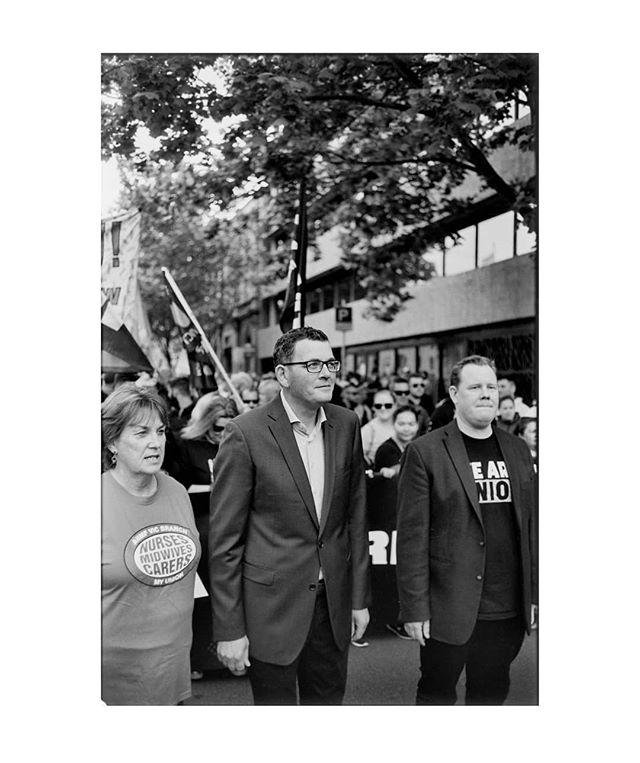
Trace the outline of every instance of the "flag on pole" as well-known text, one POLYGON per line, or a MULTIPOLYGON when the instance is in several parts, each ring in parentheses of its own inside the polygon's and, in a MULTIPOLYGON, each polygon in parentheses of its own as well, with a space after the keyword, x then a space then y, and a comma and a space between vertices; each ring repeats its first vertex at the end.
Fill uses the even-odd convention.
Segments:
POLYGON ((300 183, 299 202, 298 211, 295 217, 296 234, 291 244, 291 255, 288 273, 288 282, 283 306, 279 322, 280 327, 283 333, 290 329, 304 326, 306 305, 305 295, 306 283, 307 229, 306 191, 306 179, 303 177, 300 183))

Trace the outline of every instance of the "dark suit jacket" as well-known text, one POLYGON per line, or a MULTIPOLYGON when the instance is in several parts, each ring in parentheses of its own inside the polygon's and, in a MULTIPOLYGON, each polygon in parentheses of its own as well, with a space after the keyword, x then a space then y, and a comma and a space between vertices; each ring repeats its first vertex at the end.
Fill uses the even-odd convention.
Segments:
MULTIPOLYGON (((400 604, 400 621, 405 622, 430 621, 430 636, 445 643, 462 644, 468 640, 476 623, 482 590, 486 551, 486 540, 476 488, 463 439, 455 420, 447 425, 417 439, 407 446, 399 477, 398 492, 397 576, 400 604)), ((537 554, 535 472, 528 448, 522 440, 500 430, 495 430, 511 481, 512 500, 517 524, 522 573, 522 605, 528 631, 531 603, 537 603, 537 554)))
POLYGON ((275 664, 288 665, 298 656, 307 637, 315 605, 319 569, 322 564, 332 629, 337 644, 342 650, 349 644, 351 632, 351 610, 367 608, 370 602, 368 535, 366 523, 365 479, 359 422, 354 413, 328 403, 323 406, 328 420, 323 425, 325 464, 324 498, 319 526, 310 486, 288 417, 278 395, 269 405, 246 412, 229 423, 214 464, 214 484, 211 496, 209 553, 214 635, 216 641, 249 637, 251 657, 275 664))

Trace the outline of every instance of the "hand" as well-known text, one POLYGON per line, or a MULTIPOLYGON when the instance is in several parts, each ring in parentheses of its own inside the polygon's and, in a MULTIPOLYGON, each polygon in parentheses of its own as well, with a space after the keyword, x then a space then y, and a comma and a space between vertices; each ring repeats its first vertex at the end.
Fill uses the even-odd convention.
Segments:
POLYGON ((538 629, 538 605, 532 603, 531 608, 531 617, 530 624, 532 629, 538 629))
POLYGON ((352 625, 351 640, 358 640, 363 636, 370 619, 368 609, 363 609, 359 610, 352 610, 352 625))
POLYGON ((241 638, 229 641, 221 641, 217 642, 217 656, 221 663, 233 673, 241 673, 251 664, 248 657, 249 645, 248 637, 244 636, 241 638))
POLYGON ((404 623, 405 630, 412 639, 418 641, 423 646, 425 646, 425 639, 430 639, 430 619, 423 622, 412 622, 404 623))

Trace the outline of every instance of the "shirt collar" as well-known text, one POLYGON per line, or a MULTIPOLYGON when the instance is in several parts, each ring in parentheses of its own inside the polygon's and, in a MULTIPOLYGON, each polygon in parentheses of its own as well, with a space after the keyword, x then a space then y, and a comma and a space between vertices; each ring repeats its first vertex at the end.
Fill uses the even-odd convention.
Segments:
MULTIPOLYGON (((288 418, 291 424, 301 424, 301 421, 284 396, 284 392, 281 388, 280 395, 282 403, 288 418)), ((323 407, 321 406, 317 412, 315 428, 321 426, 323 422, 327 420, 327 418, 323 407)))

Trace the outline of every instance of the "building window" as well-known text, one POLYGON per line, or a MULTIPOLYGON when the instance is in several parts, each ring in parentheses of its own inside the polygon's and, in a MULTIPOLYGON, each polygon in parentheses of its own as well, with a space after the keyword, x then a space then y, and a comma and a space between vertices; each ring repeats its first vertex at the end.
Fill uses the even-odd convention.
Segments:
POLYGON ((271 303, 271 299, 264 299, 261 303, 260 320, 260 324, 261 328, 265 328, 269 327, 270 323, 270 315, 271 311, 270 309, 271 303))
POLYGON ((449 276, 468 271, 474 269, 476 265, 476 226, 470 226, 458 232, 458 240, 454 244, 454 239, 448 235, 445 239, 444 275, 449 276))
POLYGON ((361 284, 359 279, 356 274, 354 277, 354 300, 364 299, 366 296, 366 290, 361 284))
POLYGON ((478 224, 478 254, 477 258, 478 266, 480 267, 514 257, 514 234, 513 230, 514 222, 513 212, 508 212, 503 214, 483 221, 478 224))
POLYGON ((320 312, 321 306, 320 301, 322 293, 321 289, 313 289, 307 293, 306 297, 307 303, 307 310, 308 314, 320 312))
POLYGON ((416 357, 416 347, 404 347, 397 350, 397 366, 398 372, 405 376, 415 371, 416 367, 415 363, 416 357))
POLYGON ((329 309, 333 307, 335 303, 334 294, 334 283, 330 283, 325 285, 322 289, 323 299, 323 309, 329 309))

